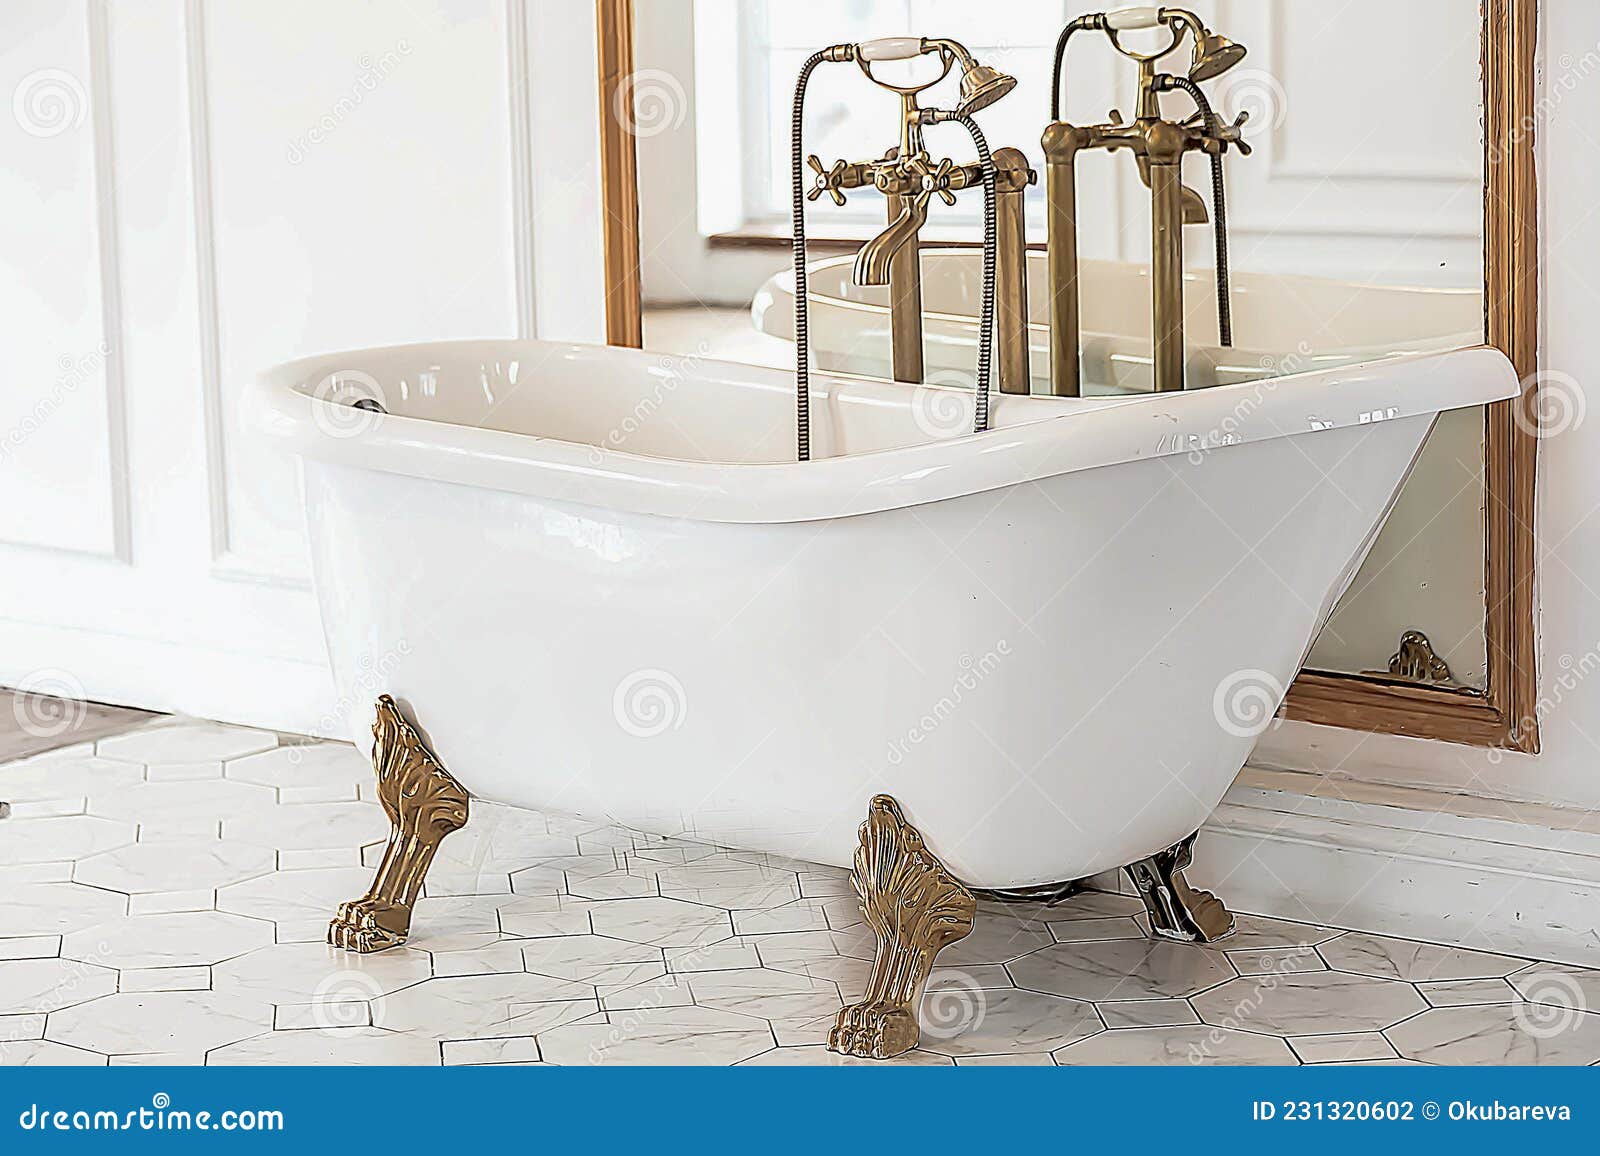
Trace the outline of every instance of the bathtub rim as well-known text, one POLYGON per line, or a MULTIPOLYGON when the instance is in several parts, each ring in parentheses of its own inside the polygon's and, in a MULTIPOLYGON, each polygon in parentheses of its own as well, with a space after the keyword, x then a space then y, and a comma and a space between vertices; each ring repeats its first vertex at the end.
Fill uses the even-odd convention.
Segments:
MULTIPOLYGON (((393 414, 376 415, 353 431, 332 432, 305 386, 330 374, 356 370, 361 359, 431 358, 439 353, 499 360, 535 353, 639 369, 658 366, 660 355, 630 348, 516 339, 485 339, 391 345, 313 355, 269 367, 245 388, 244 424, 304 457, 391 473, 694 521, 762 524, 818 521, 923 505, 1088 469, 1197 452, 1224 452, 1233 446, 1383 420, 1426 416, 1515 397, 1520 387, 1510 362, 1491 345, 1414 355, 1179 393, 1077 399, 992 395, 997 428, 892 449, 784 463, 720 463, 649 456, 593 444, 393 414)), ((912 404, 919 390, 956 391, 970 404, 970 390, 816 373, 812 380, 813 426, 830 405, 855 400, 912 404)), ((790 372, 707 359, 699 363, 734 370, 753 385, 794 390, 790 372)))

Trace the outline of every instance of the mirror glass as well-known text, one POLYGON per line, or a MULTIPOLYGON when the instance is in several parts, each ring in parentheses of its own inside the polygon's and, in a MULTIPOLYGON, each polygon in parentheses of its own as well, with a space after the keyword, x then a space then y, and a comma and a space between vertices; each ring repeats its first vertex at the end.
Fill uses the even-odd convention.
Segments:
MULTIPOLYGON (((1256 381, 1377 358, 1477 344, 1483 340, 1481 15, 1476 0, 1348 0, 1334 7, 1284 0, 1196 0, 1192 10, 1212 30, 1247 47, 1245 59, 1201 86, 1221 119, 1238 126, 1249 156, 1230 150, 1224 165, 1234 344, 1225 350, 1217 338, 1214 235, 1210 223, 1185 228, 1187 361, 1191 386, 1256 381)), ((1098 8, 1079 3, 1000 3, 966 0, 653 0, 636 5, 632 121, 638 165, 645 347, 668 357, 704 356, 792 368, 795 353, 787 310, 774 307, 790 264, 791 117, 797 71, 822 46, 906 34, 961 40, 981 63, 1017 78, 1015 90, 975 115, 993 149, 1018 148, 1042 179, 1022 197, 1029 256, 1030 368, 1036 393, 1049 383, 1042 131, 1049 118, 1052 53, 1063 24, 1098 8)), ((1440 419, 1379 538, 1308 657, 1308 669, 1399 676, 1479 689, 1485 687, 1483 411, 1462 409, 1440 419), (1407 632, 1420 633, 1441 663, 1416 662, 1427 655, 1407 632)), ((1078 161, 1079 246, 1084 272, 1085 393, 1150 389, 1149 306, 1141 266, 1150 259, 1150 196, 1129 153, 1094 152, 1078 161)), ((885 291, 850 284, 854 251, 886 226, 886 198, 869 187, 807 203, 814 362, 820 369, 891 377, 885 291)), ((816 69, 806 95, 804 149, 824 162, 876 160, 899 138, 899 101, 848 64, 816 69)), ((921 233, 924 313, 975 318, 981 273, 982 193, 974 189, 932 209, 921 233)), ((1063 119, 1089 125, 1132 115, 1138 67, 1093 31, 1071 41, 1064 70, 1063 119)), ((925 373, 971 372, 975 340, 928 340, 925 373)), ((975 159, 972 142, 957 125, 928 128, 929 151, 962 163, 975 159)), ((1183 181, 1214 217, 1213 185, 1207 158, 1190 154, 1183 181)), ((929 74, 929 60, 879 65, 881 78, 908 84, 929 74)), ((1126 32, 1124 47, 1147 51, 1162 33, 1126 32)), ((1163 95, 1166 116, 1188 115, 1188 96, 1163 95)), ((1162 70, 1186 70, 1170 56, 1162 70)))

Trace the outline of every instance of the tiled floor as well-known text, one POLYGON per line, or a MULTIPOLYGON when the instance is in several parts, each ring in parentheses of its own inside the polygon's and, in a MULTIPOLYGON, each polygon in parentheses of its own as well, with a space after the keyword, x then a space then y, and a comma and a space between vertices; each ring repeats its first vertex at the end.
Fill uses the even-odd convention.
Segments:
MULTIPOLYGON (((9 1063, 838 1063, 821 1045, 837 1008, 861 992, 871 952, 843 871, 477 803, 469 828, 445 841, 406 947, 365 958, 337 953, 320 942, 331 910, 366 887, 372 853, 387 831, 366 760, 347 745, 302 743, 266 732, 180 720, 166 720, 0 766, 0 794, 14 809, 0 824, 0 1062, 9 1063)), ((898 1062, 919 1064, 1460 1063, 1591 1064, 1600 1057, 1599 972, 1245 916, 1234 939, 1206 948, 1146 940, 1137 901, 1089 892, 1050 909, 983 904, 975 933, 944 952, 923 1011, 924 1045, 898 1062)))

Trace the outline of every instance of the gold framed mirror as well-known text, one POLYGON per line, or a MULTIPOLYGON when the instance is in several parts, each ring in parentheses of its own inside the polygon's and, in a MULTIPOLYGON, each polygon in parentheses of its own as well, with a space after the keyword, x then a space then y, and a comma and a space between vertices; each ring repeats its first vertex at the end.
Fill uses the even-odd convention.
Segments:
MULTIPOLYGON (((1524 386, 1521 398, 1486 407, 1481 442, 1482 618, 1480 674, 1469 685, 1413 680, 1386 672, 1303 669, 1289 689, 1280 713, 1285 719, 1535 753, 1539 747, 1535 655, 1535 473, 1539 423, 1537 363, 1537 207, 1534 136, 1537 0, 1483 0, 1481 5, 1482 199, 1482 295, 1485 341, 1506 353, 1524 386)), ((607 337, 611 344, 641 346, 644 337, 638 167, 631 118, 613 113, 628 101, 634 70, 634 0, 596 0, 607 337)), ((712 238, 726 247, 750 243, 748 237, 712 238)))

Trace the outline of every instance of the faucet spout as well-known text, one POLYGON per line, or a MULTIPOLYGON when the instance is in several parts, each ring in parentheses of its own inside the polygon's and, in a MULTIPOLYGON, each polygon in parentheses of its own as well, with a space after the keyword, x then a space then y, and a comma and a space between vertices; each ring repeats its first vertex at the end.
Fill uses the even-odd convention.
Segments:
POLYGON ((896 254, 908 243, 914 241, 927 219, 930 194, 925 192, 903 199, 900 213, 884 231, 864 244, 858 252, 853 273, 853 281, 860 286, 880 286, 889 284, 891 263, 896 254))

